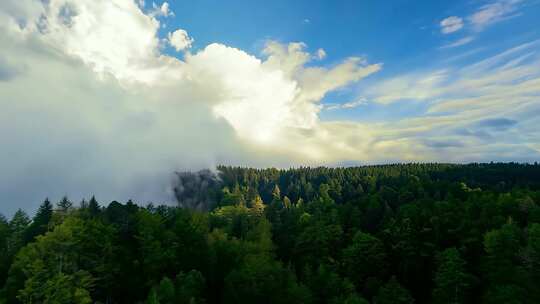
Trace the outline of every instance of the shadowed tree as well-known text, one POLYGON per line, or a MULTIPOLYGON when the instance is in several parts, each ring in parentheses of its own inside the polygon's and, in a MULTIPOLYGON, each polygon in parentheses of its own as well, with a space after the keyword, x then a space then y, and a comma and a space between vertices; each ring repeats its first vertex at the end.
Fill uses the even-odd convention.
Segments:
POLYGON ((32 222, 28 228, 26 235, 26 241, 29 242, 33 240, 36 236, 41 235, 48 231, 51 219, 53 215, 53 207, 48 198, 40 205, 34 217, 32 222))
POLYGON ((438 257, 438 265, 435 277, 435 288, 433 292, 433 301, 436 303, 464 303, 466 298, 467 292, 471 282, 470 275, 466 274, 465 262, 461 257, 457 249, 455 248, 449 248, 440 253, 438 257))
POLYGON ((378 293, 375 299, 374 303, 379 304, 410 304, 414 303, 414 299, 411 296, 407 289, 403 288, 399 283, 395 277, 393 276, 384 286, 380 288, 378 293))

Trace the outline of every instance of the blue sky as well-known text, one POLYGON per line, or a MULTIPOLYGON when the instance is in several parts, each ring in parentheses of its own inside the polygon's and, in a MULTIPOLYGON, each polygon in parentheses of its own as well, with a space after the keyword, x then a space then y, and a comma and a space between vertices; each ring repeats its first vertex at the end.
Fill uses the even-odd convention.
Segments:
MULTIPOLYGON (((321 47, 327 52, 326 58, 316 64, 332 66, 349 56, 361 56, 372 62, 383 63, 383 69, 366 79, 359 85, 332 92, 323 99, 321 103, 346 103, 356 98, 362 89, 378 81, 403 73, 450 67, 457 68, 494 55, 516 45, 540 39, 540 5, 539 1, 476 1, 472 0, 450 1, 330 1, 232 1, 203 0, 199 1, 171 1, 169 5, 175 16, 163 19, 160 33, 163 37, 173 28, 184 28, 195 38, 192 51, 196 51, 212 43, 217 42, 245 50, 253 54, 260 54, 267 40, 276 40, 284 43, 298 41, 306 43, 308 51, 314 52, 321 47), (497 3, 503 3, 501 15, 496 15, 478 29, 467 19, 484 8, 497 3), (462 19, 463 26, 454 32, 442 33, 441 21, 453 15, 462 19), (461 46, 445 47, 463 39, 473 40, 461 46)), ((376 120, 398 119, 424 113, 428 105, 412 100, 406 108, 399 104, 385 105, 366 102, 360 110, 344 110, 322 111, 321 119, 376 120)), ((146 8, 150 9, 153 5, 147 1, 146 8)), ((164 3, 157 1, 155 5, 160 6, 164 3)), ((168 49, 169 54, 174 54, 174 50, 168 49)))

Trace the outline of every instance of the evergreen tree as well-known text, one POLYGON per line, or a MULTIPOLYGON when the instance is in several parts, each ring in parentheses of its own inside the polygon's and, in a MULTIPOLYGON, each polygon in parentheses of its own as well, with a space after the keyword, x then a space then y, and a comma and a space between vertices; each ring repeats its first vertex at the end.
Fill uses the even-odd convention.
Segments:
POLYGON ((411 296, 407 289, 403 288, 399 283, 395 277, 393 276, 384 286, 380 288, 378 294, 375 299, 374 303, 379 304, 410 304, 414 303, 414 299, 411 296))
POLYGON ((88 203, 88 211, 90 215, 94 217, 100 214, 101 210, 101 208, 95 197, 96 196, 92 196, 88 203))
MULTIPOLYGON (((8 244, 10 236, 10 229, 9 224, 7 220, 4 216, 0 214, 0 286, 3 286, 7 278, 8 270, 10 266, 11 260, 9 254, 8 248, 8 244)), ((2 298, 0 294, 0 304, 2 298)))
POLYGON ((492 303, 507 303, 514 302, 519 303, 523 301, 525 297, 525 291, 523 287, 524 276, 520 267, 516 264, 518 250, 520 246, 519 236, 520 232, 517 226, 510 220, 499 229, 486 232, 484 239, 484 247, 487 254, 484 260, 483 270, 489 283, 485 297, 486 301, 492 303))
POLYGON ((73 203, 66 197, 68 196, 64 196, 61 201, 57 203, 57 207, 59 212, 66 214, 67 213, 72 209, 73 205, 73 203))
POLYGON ((467 290, 470 285, 470 275, 466 274, 465 262, 461 257, 457 249, 455 248, 449 248, 440 253, 438 257, 438 265, 435 277, 435 288, 433 292, 433 301, 436 303, 464 303, 466 298, 467 290))
POLYGON ((357 232, 349 246, 343 250, 343 263, 344 271, 355 284, 358 288, 362 289, 364 284, 368 278, 383 277, 386 272, 387 259, 383 243, 378 239, 369 234, 361 232, 357 232))
POLYGON ((45 198, 45 201, 41 204, 36 213, 31 224, 28 228, 26 235, 26 241, 29 242, 33 240, 36 236, 41 235, 45 233, 49 230, 49 226, 51 219, 53 215, 53 207, 49 200, 45 198))
POLYGON ((10 235, 7 244, 7 249, 10 256, 14 255, 25 243, 25 237, 26 231, 28 227, 31 222, 28 216, 22 209, 18 209, 14 215, 9 223, 10 235))

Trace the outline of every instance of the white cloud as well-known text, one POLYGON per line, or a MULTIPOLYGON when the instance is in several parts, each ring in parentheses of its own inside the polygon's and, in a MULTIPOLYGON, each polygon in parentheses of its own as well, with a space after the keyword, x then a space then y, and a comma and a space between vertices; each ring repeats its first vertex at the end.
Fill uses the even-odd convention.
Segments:
POLYGON ((448 78, 448 70, 443 69, 421 73, 412 73, 391 78, 384 80, 373 86, 367 89, 367 93, 375 102, 383 104, 388 104, 402 100, 425 100, 430 98, 439 93, 443 84, 448 78))
POLYGON ((166 17, 175 16, 174 12, 170 10, 169 3, 167 2, 163 2, 160 7, 154 1, 152 4, 152 10, 150 13, 151 16, 156 17, 166 17))
POLYGON ((230 96, 225 94, 225 101, 215 107, 215 112, 229 121, 240 135, 262 143, 270 143, 291 128, 296 129, 310 129, 317 125, 320 108, 319 101, 329 92, 340 88, 358 80, 380 69, 380 65, 369 65, 357 58, 351 58, 333 68, 305 67, 313 56, 304 51, 305 45, 301 43, 293 43, 285 45, 270 41, 263 51, 269 57, 262 61, 239 50, 215 44, 207 47, 204 52, 188 58, 186 62, 192 65, 196 59, 204 66, 212 64, 208 69, 214 74, 218 68, 221 76, 221 82, 225 87, 227 92, 234 92, 230 96))
POLYGON ((475 13, 468 17, 469 22, 471 23, 476 30, 480 30, 491 24, 510 18, 519 14, 517 11, 519 6, 524 0, 498 0, 491 3, 485 5, 479 8, 475 13))
POLYGON ((491 160, 489 159, 532 161, 540 156, 531 143, 540 142, 540 133, 535 126, 540 115, 540 106, 537 99, 540 94, 540 53, 537 51, 540 41, 534 41, 513 48, 499 54, 462 68, 413 73, 387 80, 373 87, 368 93, 369 99, 387 105, 396 102, 424 102, 428 110, 415 117, 402 119, 384 126, 386 130, 401 130, 391 132, 384 136, 379 135, 378 140, 387 140, 394 144, 399 140, 405 139, 438 151, 442 149, 438 157, 448 160, 468 161, 491 160), (495 124, 493 129, 480 128, 487 122, 513 122, 500 129, 495 124))
POLYGON ((463 28, 463 22, 462 18, 455 16, 451 16, 444 19, 440 22, 441 31, 443 34, 447 34, 455 32, 463 28))
POLYGON ((480 101, 484 98, 491 101, 509 99, 508 94, 514 94, 511 100, 507 100, 505 104, 500 104, 503 108, 513 101, 520 102, 524 97, 532 101, 536 97, 528 95, 535 93, 533 84, 540 79, 540 53, 535 49, 540 45, 540 41, 532 41, 512 48, 499 54, 457 69, 450 68, 406 74, 385 80, 367 90, 368 95, 370 99, 382 104, 387 104, 407 100, 433 102, 432 109, 440 108, 442 104, 452 100, 461 100, 465 104, 473 107, 481 105, 480 101))
POLYGON ((281 44, 269 41, 262 59, 238 49, 219 44, 212 44, 193 54, 187 53, 183 61, 160 53, 160 40, 157 34, 160 23, 152 12, 145 14, 134 0, 51 0, 46 2, 9 0, 0 3, 0 58, 9 58, 9 67, 27 67, 14 76, 5 77, 0 92, 0 137, 6 157, 0 158, 0 200, 36 204, 47 195, 55 198, 67 194, 75 198, 95 194, 104 199, 167 200, 166 190, 170 173, 176 170, 201 168, 221 163, 246 165, 279 166, 294 164, 320 164, 341 157, 334 149, 349 151, 347 144, 341 143, 330 149, 332 140, 325 124, 319 121, 320 99, 329 92, 350 84, 380 69, 380 65, 369 65, 361 58, 350 58, 332 67, 304 66, 315 56, 305 51, 302 43, 281 44), (20 191, 22 186, 33 191, 20 191))
MULTIPOLYGON (((524 1, 522 0, 495 0, 482 6, 469 16, 465 18, 467 24, 465 24, 462 18, 457 16, 453 16, 446 18, 440 22, 441 32, 444 34, 448 34, 456 32, 465 28, 474 34, 483 30, 489 26, 498 22, 512 18, 520 15, 519 9, 524 1)), ((474 35, 469 35, 454 42, 442 46, 441 49, 458 47, 469 43, 475 39, 474 35)))
POLYGON ((323 60, 327 55, 325 50, 321 48, 319 48, 316 53, 316 54, 315 58, 319 60, 323 60))
POLYGON ((194 39, 190 37, 186 31, 182 29, 178 29, 172 33, 168 32, 168 43, 176 49, 176 51, 181 51, 186 49, 191 48, 192 44, 194 41, 194 39))
POLYGON ((326 110, 334 110, 347 109, 351 109, 356 108, 367 103, 367 99, 363 98, 360 98, 356 100, 340 104, 327 104, 325 107, 326 110))
POLYGON ((442 46, 441 49, 453 48, 461 46, 468 44, 474 40, 474 37, 472 36, 466 36, 468 37, 464 37, 456 41, 442 46))

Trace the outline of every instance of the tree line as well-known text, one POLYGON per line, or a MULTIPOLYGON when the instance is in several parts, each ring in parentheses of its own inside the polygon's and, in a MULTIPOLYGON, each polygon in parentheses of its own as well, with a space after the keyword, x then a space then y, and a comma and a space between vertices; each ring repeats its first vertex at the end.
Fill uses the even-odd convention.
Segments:
POLYGON ((540 303, 540 164, 492 163, 462 165, 444 164, 400 164, 343 168, 258 169, 222 166, 218 168, 218 191, 208 190, 214 204, 204 211, 172 206, 149 204, 143 207, 132 202, 101 204, 93 197, 74 205, 67 197, 54 204, 46 199, 31 218, 20 209, 9 220, 0 215, 0 303, 321 303, 341 304, 378 303, 540 303))

